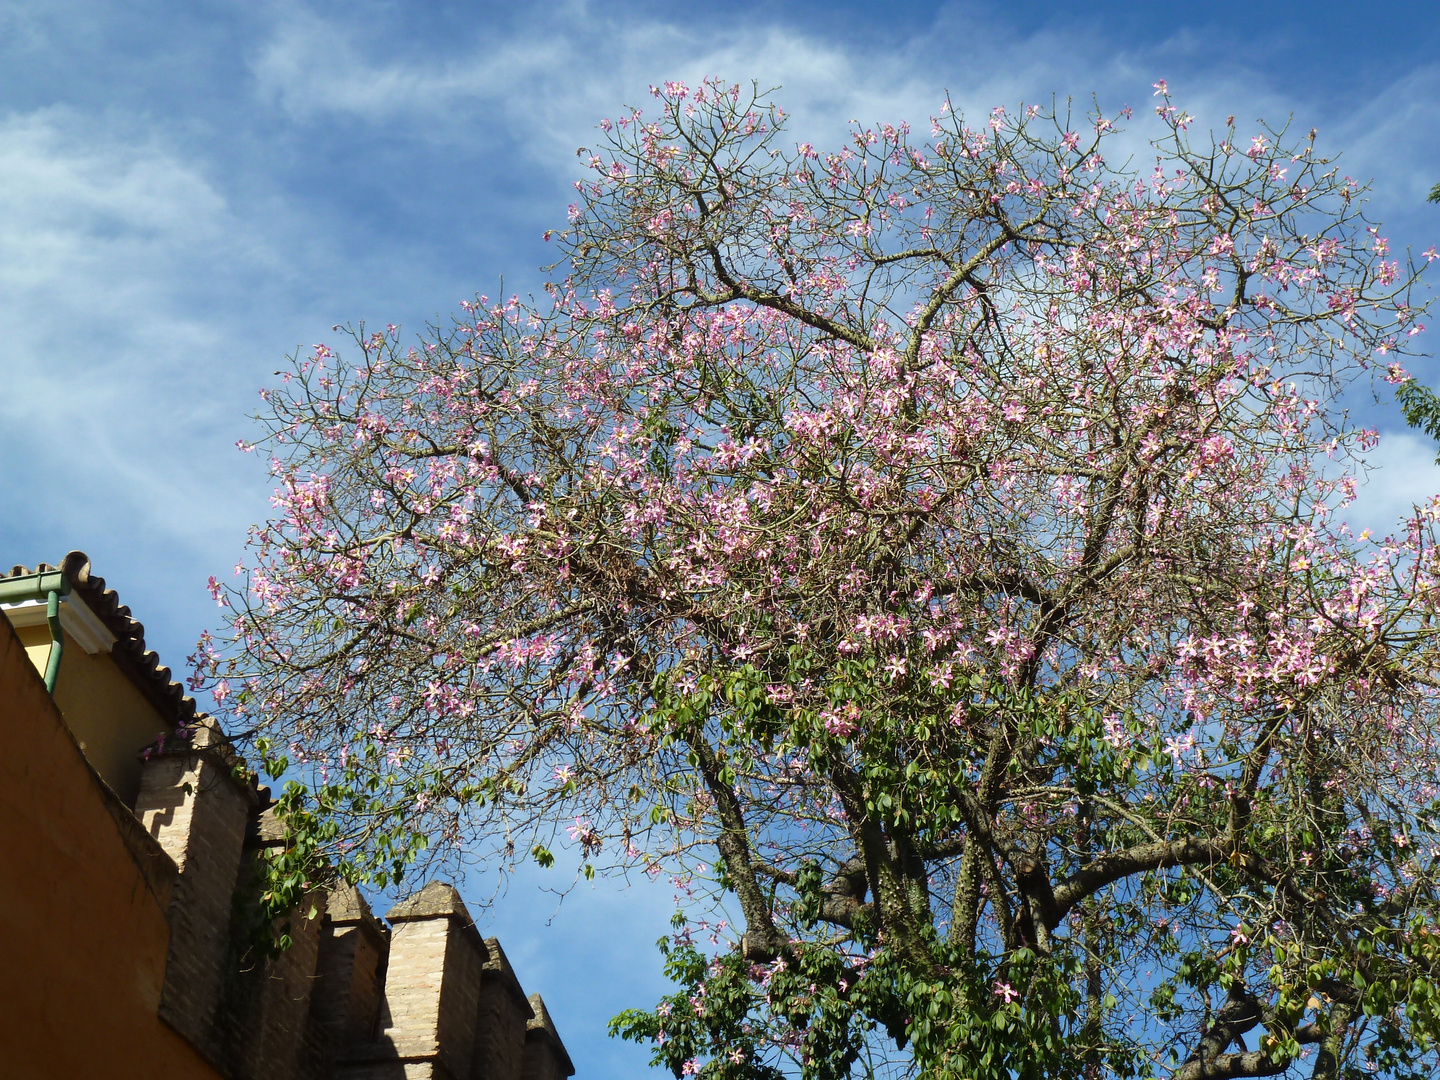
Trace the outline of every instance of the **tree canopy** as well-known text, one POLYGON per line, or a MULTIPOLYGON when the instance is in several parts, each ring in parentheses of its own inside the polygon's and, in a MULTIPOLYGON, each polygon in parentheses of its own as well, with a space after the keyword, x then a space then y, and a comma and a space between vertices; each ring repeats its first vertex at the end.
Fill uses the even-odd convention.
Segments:
POLYGON ((1435 501, 1386 536, 1353 535, 1342 521, 1375 434, 1353 423, 1341 394, 1376 379, 1401 385, 1425 304, 1413 296, 1418 273, 1363 215, 1363 190, 1307 139, 1263 126, 1199 136, 1159 83, 1154 169, 1110 161, 1122 116, 1025 107, 968 123, 945 103, 923 139, 904 125, 857 126, 833 152, 786 139, 784 113, 763 93, 710 81, 656 89, 654 106, 600 124, 543 302, 479 300, 412 344, 394 326, 297 357, 261 419, 276 486, 274 519, 254 529, 240 587, 215 593, 231 609, 232 637, 206 645, 209 684, 277 772, 300 771, 281 804, 294 843, 272 866, 271 898, 283 907, 322 864, 353 878, 397 882, 415 861, 459 856, 673 875, 692 901, 663 950, 677 993, 613 1022, 679 1076, 1174 1077, 1433 1075, 1439 1017, 1435 501))

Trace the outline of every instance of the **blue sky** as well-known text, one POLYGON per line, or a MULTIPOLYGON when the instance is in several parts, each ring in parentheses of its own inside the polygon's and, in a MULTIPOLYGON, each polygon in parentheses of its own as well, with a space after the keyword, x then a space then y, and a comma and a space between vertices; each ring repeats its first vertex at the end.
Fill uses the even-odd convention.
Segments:
MULTIPOLYGON (((1054 3, 672 3, 162 2, 0 2, 0 561, 30 565, 82 547, 143 621, 162 658, 177 667, 215 614, 203 583, 237 561, 247 525, 267 512, 261 463, 235 452, 263 386, 289 351, 329 338, 332 323, 361 319, 418 329, 477 292, 531 292, 543 279, 543 229, 563 223, 576 147, 592 140, 597 119, 646 100, 649 83, 714 75, 776 86, 800 137, 832 142, 848 119, 924 121, 947 89, 970 112, 1054 96, 1146 106, 1154 79, 1167 78, 1178 103, 1209 125, 1229 114, 1319 127, 1324 147, 1345 150, 1348 172, 1376 181, 1373 209, 1397 247, 1440 243, 1440 209, 1423 201, 1440 172, 1440 8, 1435 3, 1210 3, 1206 4, 1054 3)), ((502 938, 527 988, 545 993, 584 1078, 620 1077, 643 1070, 644 1052, 605 1039, 603 1021, 622 1007, 651 1003, 662 989, 652 941, 664 931, 671 901, 666 888, 586 887, 556 907, 527 873, 483 919, 502 938)), ((1428 449, 1404 433, 1391 406, 1372 411, 1386 437, 1357 514, 1378 525, 1440 484, 1428 449)))

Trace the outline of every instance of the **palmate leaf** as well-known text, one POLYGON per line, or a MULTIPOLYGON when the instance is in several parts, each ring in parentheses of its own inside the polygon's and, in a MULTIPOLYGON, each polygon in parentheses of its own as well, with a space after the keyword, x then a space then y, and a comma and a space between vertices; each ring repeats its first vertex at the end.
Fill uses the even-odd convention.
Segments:
POLYGON ((1412 379, 1397 387, 1396 396, 1408 425, 1420 431, 1437 442, 1436 464, 1440 464, 1440 396, 1428 387, 1412 379))

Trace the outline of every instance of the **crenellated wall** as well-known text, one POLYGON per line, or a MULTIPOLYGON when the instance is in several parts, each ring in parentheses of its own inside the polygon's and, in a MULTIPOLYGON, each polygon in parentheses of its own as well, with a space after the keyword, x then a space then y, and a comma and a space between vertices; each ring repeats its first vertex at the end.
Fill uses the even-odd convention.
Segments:
POLYGON ((287 921, 293 945, 270 959, 253 949, 259 859, 284 839, 269 800, 213 720, 199 714, 144 644, 142 627, 90 571, 86 557, 73 552, 61 568, 75 588, 62 612, 82 635, 70 638, 53 698, 38 672, 50 646, 35 644, 30 608, 0 607, 0 757, 0 907, 9 931, 0 959, 0 985, 9 991, 0 1045, 5 1080, 68 1080, 76 1076, 161 1080, 562 1080, 575 1072, 539 995, 526 995, 496 939, 482 940, 456 889, 436 880, 377 919, 358 890, 344 884, 313 892, 287 921), (89 692, 107 679, 130 688, 129 696, 89 692))
POLYGON ((227 754, 228 745, 213 725, 201 725, 184 747, 152 754, 144 761, 135 811, 137 819, 175 863, 179 876, 169 904, 170 938, 160 1016, 202 1051, 210 1048, 226 981, 231 949, 232 902, 238 883, 247 824, 258 808, 259 795, 252 786, 234 776, 233 754, 227 754))
POLYGON ((342 883, 334 887, 327 896, 327 913, 320 926, 318 963, 310 1004, 310 1024, 316 1043, 313 1053, 319 1060, 334 1060, 340 1051, 368 1045, 375 1041, 389 958, 391 933, 388 927, 373 915, 363 896, 353 887, 342 883))
POLYGON ((288 922, 293 945, 278 957, 257 960, 248 946, 252 927, 242 900, 254 892, 257 861, 267 848, 283 843, 282 832, 262 792, 237 777, 234 755, 216 728, 201 725, 191 745, 150 755, 144 765, 136 815, 146 832, 170 855, 178 871, 169 904, 170 939, 159 1014, 230 1080, 564 1080, 575 1071, 538 994, 527 996, 497 939, 482 939, 456 888, 434 880, 377 919, 357 889, 343 883, 312 894, 288 922))

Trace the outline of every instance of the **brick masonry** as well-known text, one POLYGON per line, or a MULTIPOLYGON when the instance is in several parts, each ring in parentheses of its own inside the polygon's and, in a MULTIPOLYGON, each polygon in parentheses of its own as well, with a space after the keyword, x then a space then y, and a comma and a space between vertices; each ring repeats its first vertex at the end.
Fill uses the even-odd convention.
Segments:
POLYGON ((212 749, 220 742, 213 731, 201 728, 193 746, 155 755, 145 762, 135 816, 174 861, 179 872, 169 909, 171 935, 159 1015, 203 1052, 210 1047, 223 992, 230 949, 232 899, 236 891, 247 821, 254 807, 253 796, 212 749))
POLYGON ((575 1071, 538 994, 527 996, 497 939, 482 940, 457 890, 445 882, 433 881, 378 920, 356 888, 342 884, 312 894, 288 920, 293 946, 276 958, 258 958, 250 947, 245 897, 253 895, 258 860, 266 848, 284 842, 277 823, 218 731, 201 727, 191 745, 151 755, 145 763, 135 814, 141 825, 175 863, 177 874, 169 909, 171 936, 159 1014, 229 1080, 564 1080, 575 1071))
POLYGON ((528 999, 534 1016, 527 1024, 522 1080, 562 1080, 574 1074, 574 1067, 539 994, 531 994, 528 999))
POLYGON ((480 1014, 482 1019, 477 1032, 477 1080, 521 1080, 528 1022, 535 1018, 535 1013, 498 941, 491 937, 485 941, 490 956, 485 964, 480 993, 480 1014))

